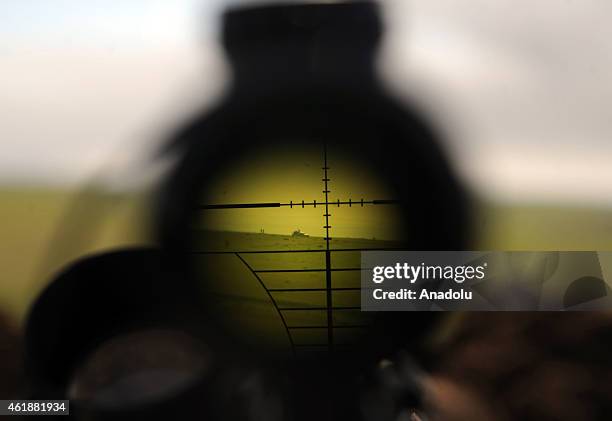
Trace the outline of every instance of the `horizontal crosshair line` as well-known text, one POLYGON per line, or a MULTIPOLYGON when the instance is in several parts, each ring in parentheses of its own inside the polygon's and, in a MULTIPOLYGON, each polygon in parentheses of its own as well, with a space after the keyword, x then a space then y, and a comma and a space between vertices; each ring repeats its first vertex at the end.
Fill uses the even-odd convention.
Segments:
MULTIPOLYGON (((303 343, 301 344, 294 344, 294 347, 328 347, 328 343, 317 343, 311 344, 303 343)), ((334 348, 342 347, 347 348, 355 346, 355 344, 349 343, 334 343, 334 348)))
MULTIPOLYGON (((282 311, 311 311, 318 310, 316 311, 326 310, 329 308, 327 307, 280 307, 279 310, 282 311)), ((362 308, 360 307, 332 307, 333 310, 359 310, 362 308)))
MULTIPOLYGON (((297 272, 295 273, 304 272, 325 272, 328 270, 324 268, 316 269, 273 269, 255 270, 254 273, 290 273, 297 272)), ((372 270, 372 268, 333 268, 329 270, 333 272, 348 271, 361 271, 372 270)))
MULTIPOLYGON (((327 251, 323 249, 306 249, 304 250, 255 250, 233 251, 191 251, 190 254, 223 254, 270 254, 293 253, 324 253, 327 251)), ((403 251, 407 249, 403 248, 339 248, 337 249, 331 248, 329 252, 351 252, 374 251, 403 251)))
MULTIPOLYGON (((323 291, 327 291, 327 288, 268 288, 268 291, 273 292, 296 292, 323 291)), ((336 287, 330 289, 333 291, 351 291, 360 290, 363 288, 357 287, 336 287)), ((371 289, 370 287, 366 289, 371 289)))
POLYGON ((323 206, 327 205, 336 206, 346 205, 353 206, 362 206, 366 204, 379 205, 392 205, 402 203, 398 200, 385 199, 373 200, 360 200, 354 201, 349 199, 348 201, 342 201, 338 200, 334 201, 330 201, 316 202, 318 201, 306 202, 302 201, 285 203, 277 202, 249 203, 221 204, 200 205, 196 208, 200 210, 225 209, 252 208, 296 207, 315 206, 323 206))
MULTIPOLYGON (((332 326, 333 329, 363 329, 370 328, 373 326, 371 325, 339 325, 337 326, 332 326)), ((289 326, 286 328, 291 329, 326 329, 329 327, 326 325, 324 326, 289 326)))

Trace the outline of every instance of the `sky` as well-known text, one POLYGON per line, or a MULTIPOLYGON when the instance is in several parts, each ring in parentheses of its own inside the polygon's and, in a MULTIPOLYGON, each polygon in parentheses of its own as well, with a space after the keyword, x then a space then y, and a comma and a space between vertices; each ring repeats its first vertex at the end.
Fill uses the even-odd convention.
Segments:
MULTIPOLYGON (((542 0, 535 2, 468 0, 383 0, 387 30, 379 65, 381 75, 395 95, 418 104, 446 135, 446 146, 455 167, 470 189, 483 197, 508 202, 559 202, 612 206, 612 143, 607 140, 612 130, 612 27, 608 21, 612 13, 612 3, 605 0, 542 0)), ((157 147, 177 123, 214 102, 222 94, 227 82, 226 64, 218 44, 218 16, 225 6, 246 3, 242 1, 205 0, 143 0, 139 1, 103 0, 2 0, 0 10, 0 185, 77 186, 92 180, 121 185, 147 169, 147 152, 157 147)))

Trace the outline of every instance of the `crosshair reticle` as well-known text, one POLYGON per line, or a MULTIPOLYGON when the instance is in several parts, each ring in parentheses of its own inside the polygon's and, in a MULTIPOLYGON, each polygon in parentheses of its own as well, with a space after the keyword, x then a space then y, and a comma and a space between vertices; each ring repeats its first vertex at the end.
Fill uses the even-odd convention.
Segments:
MULTIPOLYGON (((333 267, 332 262, 332 254, 340 252, 358 252, 372 250, 389 250, 394 248, 386 247, 333 248, 331 243, 332 237, 333 208, 399 205, 400 201, 390 198, 350 198, 330 200, 332 180, 330 174, 327 143, 324 142, 322 147, 321 172, 322 200, 303 200, 283 202, 218 203, 198 205, 198 211, 269 208, 288 208, 292 209, 319 208, 323 211, 321 220, 323 224, 325 249, 241 250, 194 250, 193 254, 210 255, 235 255, 257 281, 268 297, 283 325, 293 354, 304 348, 320 348, 332 352, 351 344, 337 342, 335 336, 338 331, 367 329, 370 325, 359 322, 351 323, 351 317, 342 317, 343 323, 334 322, 337 313, 360 312, 359 302, 348 305, 334 305, 333 292, 345 292, 352 291, 359 294, 360 286, 334 286, 334 275, 343 272, 352 272, 359 275, 362 269, 356 265, 349 267, 333 267), (278 255, 290 253, 322 253, 325 259, 323 267, 316 267, 296 269, 257 268, 248 261, 248 256, 265 254, 278 255), (270 287, 262 277, 268 274, 284 274, 311 273, 314 272, 325 273, 324 287, 270 287), (275 297, 279 294, 301 294, 314 292, 325 293, 325 304, 321 306, 285 306, 275 297), (297 312, 323 312, 325 316, 325 323, 291 323, 290 314, 297 312), (326 341, 300 342, 295 339, 297 331, 326 330, 326 341)), ((354 318, 359 321, 364 318, 354 318)), ((297 235, 301 235, 298 230, 297 235)))

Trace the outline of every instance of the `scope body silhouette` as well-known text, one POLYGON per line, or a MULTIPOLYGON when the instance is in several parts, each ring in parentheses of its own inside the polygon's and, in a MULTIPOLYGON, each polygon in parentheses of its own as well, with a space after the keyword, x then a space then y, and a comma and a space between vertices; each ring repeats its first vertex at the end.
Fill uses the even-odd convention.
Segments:
POLYGON ((412 367, 410 358, 419 358, 419 342, 437 320, 432 314, 381 316, 353 356, 275 362, 263 354, 244 349, 215 323, 215 315, 207 312, 209 297, 200 297, 202 274, 193 272, 191 227, 198 216, 201 194, 208 191, 223 170, 240 160, 282 147, 322 145, 368 167, 397 199, 403 222, 401 236, 407 250, 461 250, 467 246, 470 231, 467 198, 444 154, 436 130, 413 108, 396 100, 385 91, 375 72, 375 56, 383 30, 376 3, 364 1, 329 4, 266 5, 229 10, 224 16, 222 41, 231 66, 232 82, 226 96, 213 109, 183 125, 159 152, 177 155, 179 159, 159 188, 153 227, 160 246, 158 250, 126 250, 80 262, 60 275, 44 292, 33 307, 27 327, 27 364, 34 396, 65 398, 83 366, 106 342, 147 329, 171 329, 191 334, 201 355, 196 375, 164 395, 124 406, 98 405, 94 398, 72 402, 75 416, 90 419, 165 419, 169 417, 238 420, 395 419, 399 411, 420 405, 416 369, 403 371, 376 365, 384 358, 396 360, 398 368, 412 367), (359 402, 365 395, 366 409, 359 402))

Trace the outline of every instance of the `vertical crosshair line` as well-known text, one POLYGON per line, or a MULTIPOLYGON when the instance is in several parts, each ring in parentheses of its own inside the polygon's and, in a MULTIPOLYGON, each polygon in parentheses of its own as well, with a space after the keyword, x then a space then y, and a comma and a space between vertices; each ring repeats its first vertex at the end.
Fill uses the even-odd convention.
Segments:
POLYGON ((326 235, 325 239, 326 243, 326 293, 327 315, 328 348, 329 352, 333 351, 333 321, 332 298, 331 262, 330 243, 330 238, 329 231, 331 227, 329 221, 328 196, 330 191, 328 187, 329 178, 328 175, 327 148, 327 144, 325 141, 323 145, 324 159, 324 164, 323 168, 324 174, 323 183, 324 181, 325 207, 325 229, 326 235))

